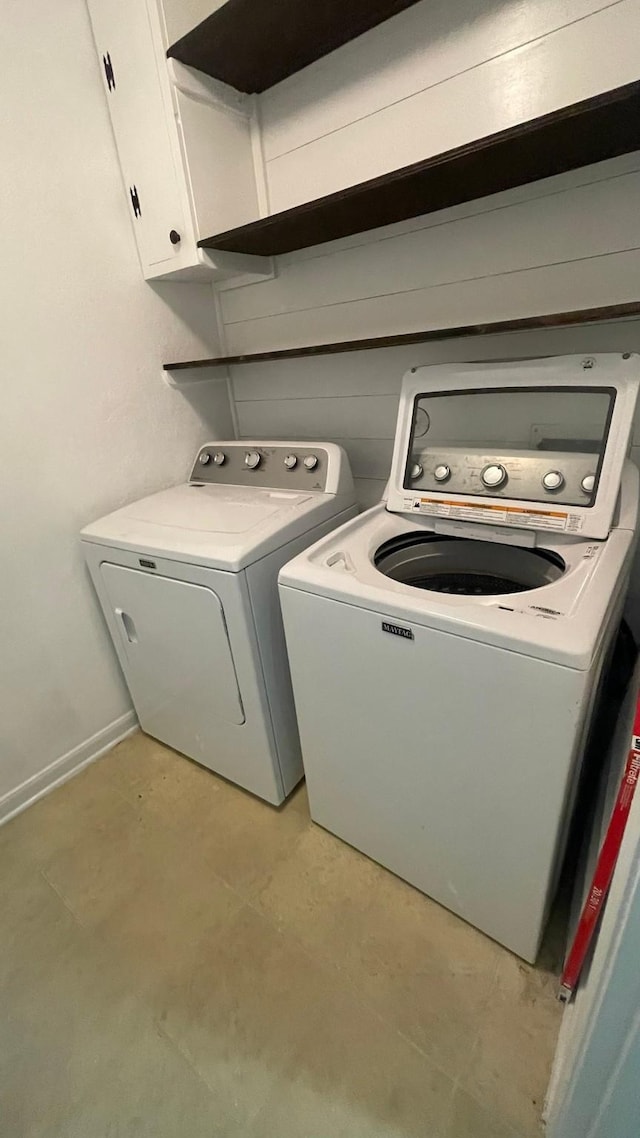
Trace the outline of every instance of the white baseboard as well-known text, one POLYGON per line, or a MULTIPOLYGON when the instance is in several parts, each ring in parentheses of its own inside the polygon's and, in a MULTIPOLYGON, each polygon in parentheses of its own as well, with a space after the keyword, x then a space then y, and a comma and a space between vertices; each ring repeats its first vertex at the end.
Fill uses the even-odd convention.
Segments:
POLYGON ((56 787, 69 779, 84 767, 109 750, 139 726, 135 712, 131 710, 120 717, 82 743, 54 761, 21 784, 0 798, 0 825, 22 811, 56 787))

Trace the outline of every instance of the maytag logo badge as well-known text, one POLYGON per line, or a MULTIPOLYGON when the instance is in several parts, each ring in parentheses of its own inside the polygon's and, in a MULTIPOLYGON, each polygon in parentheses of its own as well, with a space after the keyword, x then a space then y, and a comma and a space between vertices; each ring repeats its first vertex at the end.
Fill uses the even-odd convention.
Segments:
POLYGON ((411 629, 391 623, 386 621, 382 621, 382 630, 387 633, 403 638, 413 640, 415 635, 411 629))

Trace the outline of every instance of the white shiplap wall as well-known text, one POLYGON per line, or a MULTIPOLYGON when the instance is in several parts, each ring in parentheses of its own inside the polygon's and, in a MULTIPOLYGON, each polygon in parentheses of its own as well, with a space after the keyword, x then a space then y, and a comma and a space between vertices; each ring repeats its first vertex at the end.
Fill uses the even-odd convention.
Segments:
MULTIPOLYGON (((244 366, 232 369, 239 437, 291 438, 335 441, 344 447, 350 458, 360 505, 365 508, 380 500, 389 472, 401 380, 407 368, 423 364, 523 358, 578 352, 588 354, 612 351, 640 351, 640 318, 591 325, 497 335, 475 340, 449 340, 433 344, 348 353, 341 355, 244 366)), ((627 613, 636 634, 640 638, 640 545, 633 572, 627 613)), ((640 466, 640 406, 636 411, 631 458, 640 466)))
POLYGON ((403 223, 277 258, 275 279, 220 292, 220 312, 227 349, 233 354, 349 339, 493 321, 620 302, 637 298, 640 275, 640 232, 637 221, 640 198, 640 153, 634 153, 403 223))
MULTIPOLYGON (((271 211, 314 197, 515 122, 633 80, 640 75, 636 46, 640 33, 640 4, 633 0, 465 0, 426 0, 274 87, 260 97, 261 133, 271 211), (418 95, 437 99, 437 104, 414 103, 418 95), (482 78, 488 66, 493 77, 489 88, 482 78)), ((278 257, 274 279, 238 288, 236 281, 220 287, 218 309, 226 351, 235 354, 508 319, 637 299, 640 274, 640 234, 637 223, 640 194, 640 153, 634 153, 401 223, 278 257)))
MULTIPOLYGON (((241 287, 223 287, 218 295, 218 316, 226 351, 233 354, 504 320, 640 299, 640 153, 633 153, 399 224, 277 258, 275 279, 241 287)), ((557 106, 639 77, 636 45, 640 7, 636 0, 460 0, 427 0, 262 95, 263 146, 274 209, 336 188, 336 176, 343 185, 426 155, 424 129, 433 130, 436 150, 457 144, 461 130, 477 136, 480 112, 515 116, 514 122, 557 106), (437 93, 437 114, 426 113, 417 92, 437 93), (491 73, 493 86, 486 88, 482 77, 491 73), (409 155, 407 139, 421 151, 409 155), (384 116, 393 107, 395 127, 384 116)), ((231 370, 240 436, 324 438, 341 442, 349 452, 363 505, 379 499, 389 469, 399 388, 404 370, 416 364, 578 352, 640 350, 640 320, 576 327, 238 367, 231 370)), ((634 439, 640 456, 640 428, 634 439)))
POLYGON ((445 0, 425 0, 265 92, 259 99, 263 151, 272 213, 488 135, 637 78, 637 44, 640 37, 640 6, 634 0, 445 0))
POLYGON ((167 34, 167 42, 171 44, 186 34, 215 11, 222 7, 228 0, 160 0, 160 6, 164 16, 167 34))
MULTIPOLYGON (((498 335, 474 340, 450 340, 432 344, 349 353, 342 355, 243 366, 232 369, 238 426, 240 437, 324 439, 340 443, 349 454, 361 502, 365 507, 380 499, 389 472, 401 380, 407 368, 423 364, 532 357, 577 352, 640 351, 640 320, 635 319, 594 325, 498 335)), ((634 430, 634 457, 640 457, 640 410, 634 430)))

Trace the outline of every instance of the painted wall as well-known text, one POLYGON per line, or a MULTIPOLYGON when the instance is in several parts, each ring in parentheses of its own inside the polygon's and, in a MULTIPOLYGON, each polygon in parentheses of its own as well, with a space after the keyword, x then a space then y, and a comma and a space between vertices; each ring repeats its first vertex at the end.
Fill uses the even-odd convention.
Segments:
MULTIPOLYGON (((636 0, 464 0, 455 6, 444 0, 425 0, 292 76, 258 97, 269 207, 273 211, 356 182, 637 78, 636 43, 639 13, 636 0)), ((220 327, 227 350, 234 354, 493 321, 636 300, 640 266, 636 219, 640 180, 640 153, 634 153, 411 220, 276 258, 274 280, 219 290, 220 327)), ((342 363, 324 360, 313 373, 318 384, 331 383, 342 363)), ((371 437, 359 429, 352 437, 389 438, 388 430, 371 437)), ((364 375, 360 395, 373 396, 364 375)), ((264 398, 270 398, 265 372, 264 398)))
POLYGON ((458 0, 424 0, 277 85, 258 98, 271 211, 278 211, 423 159, 637 79, 636 43, 640 32, 640 10, 634 0, 458 0))
MULTIPOLYGON (((233 354, 511 319, 637 299, 640 259, 636 220, 640 186, 640 153, 633 153, 446 210, 277 258, 274 280, 219 290, 219 315, 225 348, 233 354)), ((634 28, 639 8, 626 0, 603 5, 591 0, 485 0, 454 5, 432 0, 415 6, 260 96, 263 144, 272 209, 381 172, 384 164, 399 164, 460 143, 463 139, 508 125, 499 116, 515 121, 630 80, 637 64, 623 51, 609 53, 606 72, 588 63, 606 42, 621 42, 634 28), (438 98, 438 114, 426 113, 424 99, 438 98), (487 113, 495 118, 481 127, 475 117, 487 113), (423 138, 424 131, 440 132, 432 139, 423 138), (482 83, 491 78, 490 98, 482 83)), ((365 353, 232 369, 240 433, 328 437, 344 444, 351 457, 363 505, 379 499, 389 468, 399 387, 406 367, 424 363, 546 353, 640 348, 638 325, 621 328, 569 330, 365 353)))
MULTIPOLYGON (((242 287, 221 288, 218 306, 222 339, 229 353, 242 353, 496 321, 637 300, 640 275, 637 206, 640 194, 640 153, 636 152, 422 217, 277 258, 275 279, 242 287)), ((424 37, 425 5, 420 4, 261 95, 263 141, 273 207, 291 203, 274 197, 273 167, 287 159, 286 193, 311 197, 327 190, 324 179, 335 176, 352 180, 340 140, 345 131, 375 127, 377 143, 360 152, 360 177, 379 172, 370 165, 398 158, 398 131, 385 123, 383 107, 408 116, 418 86, 441 99, 438 127, 452 131, 438 140, 441 150, 460 141, 454 132, 469 125, 455 94, 455 76, 470 84, 463 103, 473 117, 481 77, 489 66, 495 82, 490 108, 515 107, 526 117, 522 93, 541 99, 553 88, 559 101, 585 96, 590 73, 593 91, 628 81, 629 59, 613 51, 606 76, 581 66, 609 35, 603 27, 631 30, 638 9, 624 0, 598 8, 592 0, 523 3, 494 0, 454 7, 437 1, 429 6, 431 39, 424 37), (587 56, 569 49, 568 37, 579 37, 587 56), (329 145, 332 154, 326 163, 321 156, 329 145)), ((640 322, 619 325, 551 331, 386 350, 231 369, 240 434, 329 438, 343 444, 350 455, 363 506, 379 499, 389 470, 399 389, 404 370, 418 364, 585 351, 640 350, 640 322)), ((640 457, 640 418, 634 430, 634 458, 640 457)))
MULTIPOLYGON (((218 309, 224 347, 234 354, 498 321, 637 300, 640 275, 637 205, 640 195, 639 151, 415 219, 276 258, 273 280, 219 290, 218 309)), ((460 143, 463 138, 508 124, 497 119, 507 113, 515 121, 637 78, 637 63, 622 45, 637 24, 638 5, 625 0, 604 4, 591 0, 484 0, 453 5, 442 0, 418 4, 260 96, 263 143, 272 209, 381 172, 384 164, 399 164, 460 143), (438 114, 426 114, 427 100, 438 98, 438 114), (480 129, 478 114, 495 116, 480 129)), ((420 364, 577 352, 640 350, 640 322, 548 331, 232 368, 240 435, 331 439, 344 445, 350 456, 363 506, 379 500, 389 470, 401 379, 406 368, 420 364)), ((640 458, 640 416, 634 428, 634 459, 640 458)))
MULTIPOLYGON (((423 364, 532 357, 577 352, 640 351, 640 320, 625 320, 580 328, 567 328, 494 336, 473 340, 448 340, 437 344, 385 349, 277 363, 245 365, 231 369, 240 437, 299 437, 303 439, 326 439, 343 444, 350 457, 361 505, 368 506, 380 499, 389 473, 401 381, 407 368, 423 364)), ((634 459, 640 461, 640 411, 636 414, 634 459)))
POLYGON ((231 430, 225 386, 207 385, 187 389, 187 398, 165 385, 160 368, 162 358, 208 354, 217 347, 211 340, 211 292, 207 285, 146 285, 141 277, 83 0, 27 5, 7 0, 2 11, 4 62, 0 136, 3 161, 0 195, 4 220, 0 280, 3 398, 0 419, 2 554, 0 562, 0 817, 6 814, 125 725, 130 706, 84 567, 76 535, 83 524, 127 501, 185 477, 193 451, 207 436, 220 437, 231 430))
MULTIPOLYGON (((226 347, 233 352, 268 350, 286 346, 493 321, 616 303, 637 298, 640 261, 635 222, 640 184, 640 154, 635 153, 396 226, 278 258, 276 277, 271 281, 222 291, 218 301, 226 347)), ((361 502, 365 507, 380 499, 389 470, 400 386, 406 369, 421 364, 599 351, 640 351, 640 321, 630 320, 578 328, 564 328, 289 361, 285 363, 253 364, 231 369, 240 436, 326 438, 343 444, 350 456, 361 502)), ((632 598, 635 626, 640 632, 640 567, 632 598)), ((640 462, 640 412, 635 421, 633 459, 640 462)))
POLYGON ((220 292, 220 306, 227 346, 233 354, 500 320, 637 299, 640 251, 636 221, 640 179, 640 156, 638 152, 406 222, 277 258, 277 274, 275 279, 220 292))
POLYGON ((164 14, 168 42, 173 43, 195 27, 199 23, 223 5, 228 0, 161 0, 161 4, 164 14))

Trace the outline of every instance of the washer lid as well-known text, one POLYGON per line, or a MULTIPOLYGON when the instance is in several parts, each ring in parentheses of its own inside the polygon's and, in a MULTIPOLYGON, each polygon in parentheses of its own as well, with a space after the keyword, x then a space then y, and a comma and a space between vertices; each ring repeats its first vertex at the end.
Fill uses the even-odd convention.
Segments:
POLYGON ((504 526, 603 538, 609 533, 618 497, 622 468, 628 449, 640 377, 640 356, 612 354, 592 357, 569 356, 508 363, 435 366, 414 369, 405 376, 401 394, 387 506, 392 512, 450 518, 496 527, 504 526))

